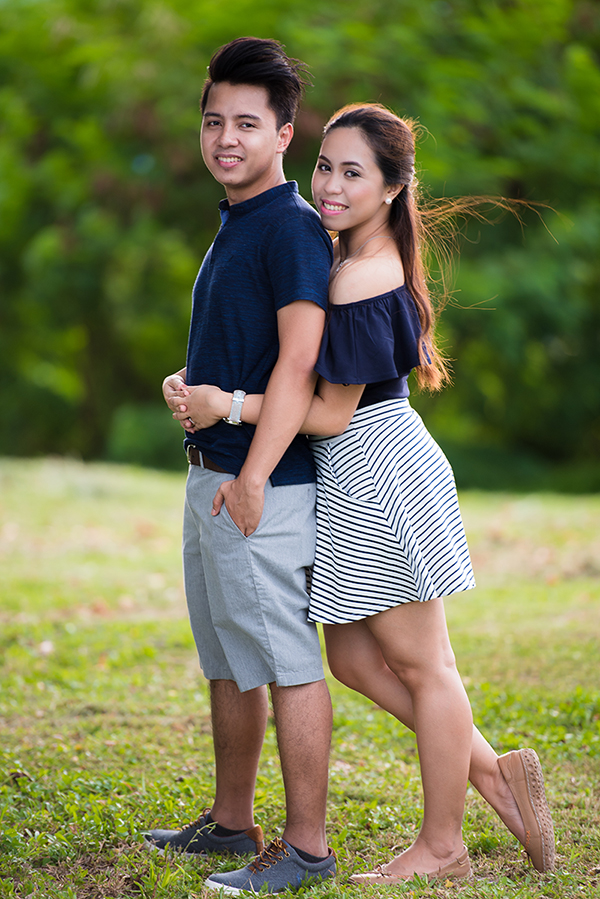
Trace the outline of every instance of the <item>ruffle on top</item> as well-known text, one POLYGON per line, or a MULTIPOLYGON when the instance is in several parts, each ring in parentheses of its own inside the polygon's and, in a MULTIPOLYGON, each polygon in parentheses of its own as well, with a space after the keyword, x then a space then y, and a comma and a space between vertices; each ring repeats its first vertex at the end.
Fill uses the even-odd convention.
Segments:
POLYGON ((329 306, 327 322, 315 370, 330 383, 357 384, 369 384, 407 376, 414 367, 420 364, 418 349, 421 331, 417 311, 407 287, 403 285, 390 292, 354 303, 329 306))

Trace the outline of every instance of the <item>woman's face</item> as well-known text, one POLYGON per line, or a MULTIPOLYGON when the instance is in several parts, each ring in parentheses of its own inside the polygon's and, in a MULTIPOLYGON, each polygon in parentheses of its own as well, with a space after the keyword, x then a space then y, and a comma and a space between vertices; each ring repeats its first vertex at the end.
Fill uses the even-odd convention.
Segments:
POLYGON ((376 227, 386 224, 389 218, 390 207, 384 201, 395 196, 399 190, 385 186, 382 174, 376 162, 373 152, 364 138, 361 130, 355 127, 338 127, 330 131, 323 141, 312 179, 312 196, 325 228, 334 231, 343 231, 356 228, 365 224, 372 224, 376 227))

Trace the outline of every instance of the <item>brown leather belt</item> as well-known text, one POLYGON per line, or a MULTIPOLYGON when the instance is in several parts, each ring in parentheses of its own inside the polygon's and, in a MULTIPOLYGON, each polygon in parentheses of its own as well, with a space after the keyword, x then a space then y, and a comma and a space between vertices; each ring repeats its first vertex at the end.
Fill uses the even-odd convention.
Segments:
POLYGON ((186 453, 189 464, 198 466, 205 469, 221 473, 227 473, 225 469, 213 462, 194 445, 188 445, 186 449, 186 453))

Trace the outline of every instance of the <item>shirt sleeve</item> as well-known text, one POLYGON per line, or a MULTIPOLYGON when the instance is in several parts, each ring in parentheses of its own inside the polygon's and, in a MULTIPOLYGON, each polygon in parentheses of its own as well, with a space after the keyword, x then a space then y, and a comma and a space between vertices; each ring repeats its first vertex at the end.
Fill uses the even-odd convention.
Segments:
POLYGON ((333 256, 331 238, 311 209, 284 222, 272 232, 268 248, 268 268, 275 298, 276 311, 293 302, 302 300, 314 302, 322 308, 327 309, 329 283, 329 277, 333 256))

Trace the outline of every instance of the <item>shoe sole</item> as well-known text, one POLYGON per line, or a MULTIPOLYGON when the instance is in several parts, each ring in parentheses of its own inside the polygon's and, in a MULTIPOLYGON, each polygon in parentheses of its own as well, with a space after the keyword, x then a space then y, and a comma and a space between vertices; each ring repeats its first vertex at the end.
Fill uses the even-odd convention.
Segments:
MULTIPOLYGON (((204 881, 204 886, 211 890, 228 895, 250 894, 253 895, 275 895, 279 892, 283 892, 288 889, 299 889, 291 883, 283 887, 279 890, 275 890, 267 891, 262 887, 258 892, 251 887, 245 888, 239 888, 225 884, 216 883, 208 879, 204 881)), ((328 877, 321 880, 315 880, 306 884, 301 884, 302 889, 308 889, 334 879, 333 877, 328 877)))
POLYGON ((554 868, 555 862, 555 844, 554 829, 550 810, 546 799, 544 778, 539 758, 533 749, 526 748, 500 757, 498 763, 515 799, 528 834, 526 819, 533 815, 540 836, 541 848, 541 857, 535 860, 529 850, 528 844, 529 840, 528 835, 524 846, 525 850, 533 865, 541 873, 551 872, 554 868), (511 759, 516 756, 524 774, 528 801, 527 807, 523 808, 513 790, 509 778, 512 773, 511 759))
POLYGON ((392 887, 401 883, 408 883, 412 881, 417 877, 426 879, 429 883, 433 884, 440 881, 446 881, 474 883, 474 877, 471 867, 468 872, 464 873, 429 874, 413 875, 409 877, 392 876, 360 880, 349 877, 350 883, 357 886, 388 886, 392 887))
MULTIPOLYGON (((213 882, 212 883, 207 880, 203 884, 209 889, 227 895, 237 895, 243 893, 251 893, 257 895, 254 890, 251 889, 245 890, 227 885, 223 884, 217 884, 213 882)), ((266 893, 266 892, 261 895, 273 895, 270 893, 266 893)))
POLYGON ((429 883, 448 880, 453 881, 463 881, 472 883, 474 878, 468 854, 466 850, 460 857, 440 871, 415 875, 405 876, 372 872, 362 875, 354 875, 349 878, 352 884, 364 886, 372 885, 377 886, 383 885, 391 886, 401 883, 406 883, 412 880, 417 876, 421 878, 426 878, 429 883))

